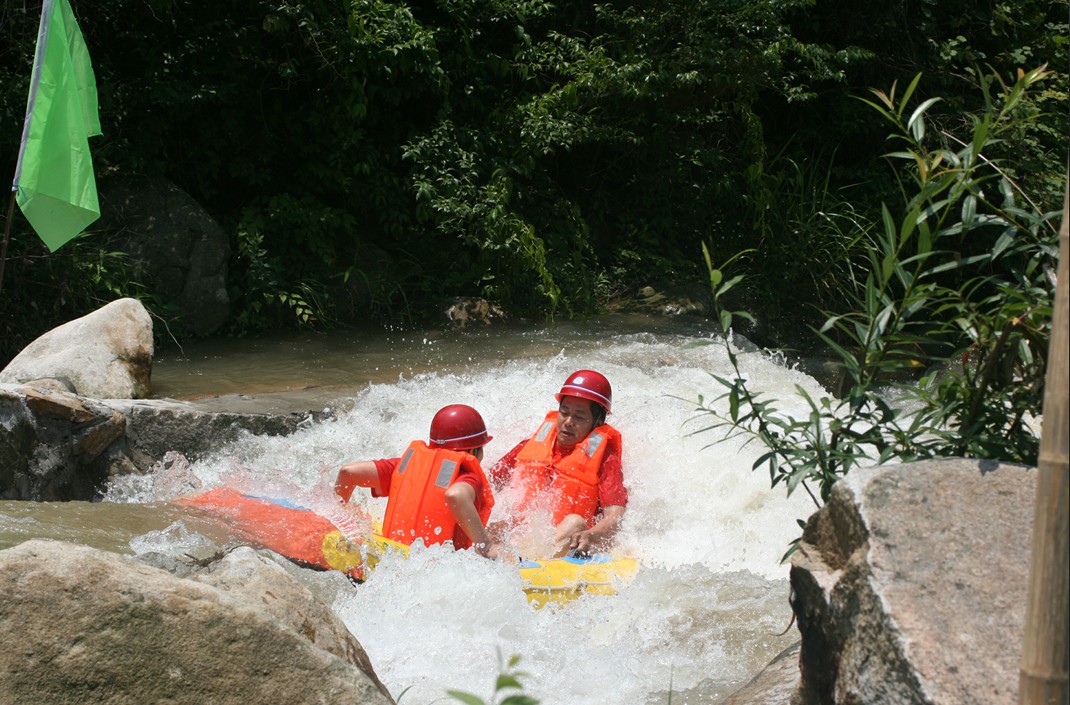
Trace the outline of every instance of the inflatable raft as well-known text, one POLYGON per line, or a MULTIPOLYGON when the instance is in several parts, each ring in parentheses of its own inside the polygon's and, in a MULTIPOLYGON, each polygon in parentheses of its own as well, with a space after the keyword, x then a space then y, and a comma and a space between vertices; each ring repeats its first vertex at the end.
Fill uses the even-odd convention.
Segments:
POLYGON ((323 570, 338 570, 357 582, 363 581, 365 568, 361 539, 355 538, 352 531, 346 532, 351 538, 346 537, 336 524, 307 507, 289 500, 249 494, 224 486, 200 494, 174 500, 174 504, 199 510, 217 522, 224 524, 230 533, 244 542, 259 548, 269 549, 302 566, 323 570))
MULTIPOLYGON (((528 602, 537 608, 550 604, 564 604, 584 594, 614 595, 619 586, 630 580, 638 572, 639 564, 637 559, 629 557, 614 557, 607 553, 597 553, 589 555, 519 561, 518 567, 528 602)), ((366 548, 366 568, 371 572, 385 553, 394 552, 407 556, 410 547, 374 533, 366 548)))
MULTIPOLYGON (((312 509, 290 500, 249 494, 224 486, 196 495, 175 500, 174 504, 195 509, 224 524, 230 533, 250 545, 271 550, 302 566, 323 570, 339 570, 355 582, 362 582, 387 552, 397 552, 407 557, 410 547, 382 536, 366 521, 362 529, 342 527, 312 509)), ((584 594, 610 595, 635 575, 639 567, 637 559, 598 553, 593 555, 519 561, 518 567, 529 604, 536 607, 566 603, 584 594)))

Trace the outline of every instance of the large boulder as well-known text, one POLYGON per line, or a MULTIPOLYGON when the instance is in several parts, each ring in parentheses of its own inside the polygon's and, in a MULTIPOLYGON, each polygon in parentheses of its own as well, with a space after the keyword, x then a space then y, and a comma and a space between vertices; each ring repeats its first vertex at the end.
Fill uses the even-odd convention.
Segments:
POLYGON ((45 379, 63 381, 71 390, 82 396, 100 398, 145 398, 151 394, 151 368, 154 351, 152 319, 144 306, 135 299, 122 297, 82 317, 68 322, 42 335, 27 346, 0 372, 0 383, 17 384, 45 379))
POLYGON ((792 562, 791 583, 802 644, 799 662, 801 681, 792 701, 797 705, 1003 705, 1016 702, 1027 594, 1036 475, 1032 468, 981 460, 946 459, 855 471, 834 486, 828 503, 810 518, 792 562))
POLYGON ((304 636, 314 645, 342 659, 363 671, 382 692, 390 694, 375 673, 370 660, 362 646, 334 613, 301 584, 289 576, 279 562, 265 558, 263 554, 276 555, 268 551, 259 552, 247 546, 239 546, 226 554, 218 563, 210 564, 191 578, 222 590, 241 602, 255 605, 304 636))
POLYGON ((226 286, 230 249, 226 234, 210 215, 190 196, 165 179, 157 177, 122 178, 116 177, 101 181, 102 218, 99 226, 111 232, 114 248, 128 254, 136 278, 165 305, 176 312, 177 320, 195 335, 203 336, 218 331, 230 314, 230 301, 226 286))
POLYGON ((0 651, 0 705, 29 703, 135 705, 166 702, 172 705, 245 705, 249 703, 322 703, 326 705, 394 705, 393 699, 376 678, 360 645, 342 623, 282 569, 268 564, 251 551, 239 550, 195 579, 184 579, 117 554, 62 542, 34 540, 0 552, 0 639, 6 648, 0 651))

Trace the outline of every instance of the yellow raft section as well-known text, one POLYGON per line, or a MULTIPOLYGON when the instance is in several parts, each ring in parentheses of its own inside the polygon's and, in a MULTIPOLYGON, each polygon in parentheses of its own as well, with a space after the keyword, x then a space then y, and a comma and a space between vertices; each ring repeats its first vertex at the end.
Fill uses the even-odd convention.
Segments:
MULTIPOLYGON (((629 557, 614 557, 607 553, 598 553, 583 557, 569 557, 535 560, 522 560, 518 565, 528 603, 536 608, 567 603, 585 594, 614 595, 618 588, 632 579, 639 569, 639 560, 629 557)), ((375 533, 366 546, 366 575, 372 571, 384 553, 395 552, 407 557, 410 547, 375 533)))

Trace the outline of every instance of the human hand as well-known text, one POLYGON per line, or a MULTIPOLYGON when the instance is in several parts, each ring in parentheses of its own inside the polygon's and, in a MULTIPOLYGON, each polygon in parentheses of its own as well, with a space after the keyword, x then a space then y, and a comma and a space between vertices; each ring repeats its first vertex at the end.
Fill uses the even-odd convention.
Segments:
POLYGON ((572 535, 569 539, 568 546, 570 550, 580 553, 589 553, 600 549, 601 543, 596 536, 594 536, 592 530, 585 530, 572 535))
POLYGON ((571 531, 563 545, 568 549, 577 552, 588 553, 606 550, 612 542, 613 538, 618 530, 624 513, 624 506, 611 505, 604 508, 602 517, 594 526, 589 529, 574 525, 568 529, 579 528, 579 531, 571 531))
POLYGON ((496 560, 501 552, 503 547, 501 542, 492 540, 486 543, 477 543, 473 544, 473 548, 479 556, 492 560, 496 560))

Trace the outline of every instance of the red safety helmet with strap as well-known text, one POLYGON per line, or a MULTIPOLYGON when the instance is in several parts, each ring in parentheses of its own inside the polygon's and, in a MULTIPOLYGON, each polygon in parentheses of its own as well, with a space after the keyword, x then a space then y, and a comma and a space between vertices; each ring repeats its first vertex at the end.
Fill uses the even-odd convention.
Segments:
POLYGON ((556 396, 558 402, 565 396, 570 396, 585 399, 600 404, 609 414, 612 401, 612 389, 609 381, 604 375, 592 370, 579 370, 570 375, 556 396))
POLYGON ((475 408, 461 404, 454 404, 441 408, 432 419, 429 437, 429 446, 454 450, 467 450, 482 447, 493 439, 487 433, 484 421, 475 408))

